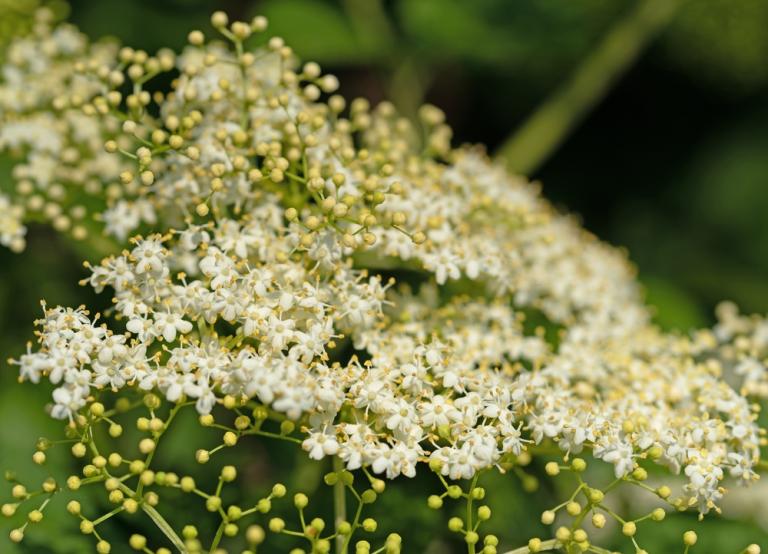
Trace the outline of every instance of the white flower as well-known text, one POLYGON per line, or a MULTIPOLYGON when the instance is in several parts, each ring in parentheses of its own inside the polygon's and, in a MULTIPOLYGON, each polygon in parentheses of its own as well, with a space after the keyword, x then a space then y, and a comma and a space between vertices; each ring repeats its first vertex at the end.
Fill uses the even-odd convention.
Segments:
POLYGON ((155 313, 154 320, 155 331, 158 336, 162 336, 167 342, 172 342, 175 340, 177 331, 183 334, 189 333, 193 327, 192 323, 184 320, 179 314, 168 312, 155 313))
POLYGON ((309 453, 309 457, 316 460, 319 460, 326 456, 334 456, 339 450, 339 443, 334 435, 324 431, 320 432, 310 432, 309 437, 302 442, 302 448, 309 453))

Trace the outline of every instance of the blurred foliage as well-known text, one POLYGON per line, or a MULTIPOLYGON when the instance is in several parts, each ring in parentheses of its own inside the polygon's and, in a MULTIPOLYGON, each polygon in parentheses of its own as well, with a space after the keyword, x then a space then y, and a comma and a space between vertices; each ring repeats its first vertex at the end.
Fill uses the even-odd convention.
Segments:
POLYGON ((0 0, 0 60, 2 60, 5 47, 14 37, 27 32, 31 28, 34 11, 43 6, 49 8, 56 18, 63 19, 69 12, 69 5, 62 0, 0 0))
MULTIPOLYGON (((546 197, 582 215, 586 226, 608 241, 628 247, 662 327, 684 329, 710 323, 717 300, 734 299, 746 310, 768 312, 768 63, 768 3, 764 0, 687 0, 660 39, 534 177, 543 179, 546 197)), ((182 47, 189 28, 206 28, 210 11, 220 7, 240 18, 262 13, 271 18, 271 32, 284 37, 303 58, 316 60, 341 77, 343 94, 392 99, 408 114, 425 99, 444 107, 458 140, 484 142, 492 151, 562 82, 636 0, 336 0, 120 0, 71 0, 71 20, 91 36, 116 35, 127 44, 151 50, 164 46, 182 47)), ((0 355, 19 356, 30 337, 41 297, 54 304, 101 306, 105 301, 74 285, 84 274, 81 257, 95 257, 43 228, 31 228, 28 251, 18 256, 0 249, 0 355)), ((29 462, 37 436, 59 436, 60 423, 51 421, 42 409, 50 392, 34 386, 14 386, 14 369, 6 366, 0 376, 0 417, 14 424, 0 426, 0 469, 15 467, 28 476, 43 474, 29 462)), ((388 520, 381 533, 394 528, 404 534, 408 552, 448 553, 462 550, 444 530, 450 511, 429 511, 424 498, 438 488, 427 474, 413 480, 400 479, 375 507, 388 520)), ((276 479, 312 495, 317 510, 330 510, 330 495, 321 478, 328 468, 281 444, 256 440, 245 458, 236 461, 248 475, 238 495, 256 498, 276 479)), ((508 541, 504 546, 519 546, 533 534, 546 534, 534 514, 553 504, 567 484, 557 481, 533 494, 523 492, 519 475, 484 476, 495 515, 488 526, 508 541)), ((91 540, 80 537, 62 499, 21 548, 3 542, 0 552, 75 554, 91 550, 91 540)), ((700 539, 694 553, 728 553, 752 541, 768 546, 768 534, 751 522, 709 516, 697 529, 700 539)), ((639 534, 644 548, 653 553, 678 552, 681 531, 696 524, 690 515, 674 515, 667 524, 639 534)), ((162 454, 182 473, 193 469, 192 449, 205 439, 191 422, 179 421, 190 431, 173 433, 162 454)), ((0 0, 0 58, 11 33, 25 31, 29 13, 43 0, 0 0)), ((136 530, 141 518, 116 519, 109 532, 119 536, 136 530)), ((180 504, 174 516, 182 522, 203 517, 180 504)), ((0 158, 0 181, 7 186, 9 162, 0 158)), ((290 517, 289 503, 275 503, 277 514, 290 517)), ((606 539, 615 549, 627 551, 626 540, 606 539)), ((543 475, 538 461, 530 476, 543 475)), ((8 522, 0 520, 0 533, 9 530, 8 522)))
POLYGON ((668 33, 664 46, 678 67, 694 78, 701 79, 714 88, 737 93, 747 93, 765 85, 768 80, 768 66, 765 62, 768 51, 768 34, 765 29, 768 24, 768 3, 763 0, 697 0, 688 2, 668 33))

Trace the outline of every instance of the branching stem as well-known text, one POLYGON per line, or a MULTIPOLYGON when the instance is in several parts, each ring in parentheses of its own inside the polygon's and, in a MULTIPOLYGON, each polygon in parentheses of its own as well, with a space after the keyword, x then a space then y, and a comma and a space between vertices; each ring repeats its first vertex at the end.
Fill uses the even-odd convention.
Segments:
MULTIPOLYGON (((334 513, 335 529, 337 534, 336 539, 336 554, 346 554, 348 544, 343 535, 339 533, 339 527, 342 522, 346 520, 346 493, 343 481, 340 475, 333 488, 334 513)), ((339 474, 344 468, 342 460, 337 456, 333 456, 333 469, 339 474)))
POLYGON ((684 0, 640 0, 631 12, 614 26, 577 68, 570 79, 550 96, 497 151, 498 159, 503 160, 514 171, 527 175, 534 173, 558 147, 575 127, 606 94, 612 85, 634 62, 649 43, 670 21, 684 0))

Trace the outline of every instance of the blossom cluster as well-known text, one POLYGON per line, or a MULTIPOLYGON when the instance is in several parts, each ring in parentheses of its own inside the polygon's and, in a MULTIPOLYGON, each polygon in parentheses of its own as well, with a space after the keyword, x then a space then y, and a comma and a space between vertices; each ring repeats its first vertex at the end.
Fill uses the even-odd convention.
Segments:
POLYGON ((254 400, 296 425, 309 458, 337 457, 349 471, 363 469, 390 478, 413 475, 424 465, 452 480, 467 479, 553 443, 566 458, 585 449, 612 466, 617 479, 639 474, 641 461, 653 461, 687 477, 675 505, 705 513, 718 507, 727 473, 746 483, 754 481, 763 441, 750 395, 766 395, 766 323, 723 307, 718 327, 686 334, 664 333, 653 325, 625 253, 598 240, 543 199, 537 186, 504 171, 475 146, 452 149, 443 113, 425 105, 417 123, 401 118, 390 103, 347 102, 334 93, 339 83, 314 63, 302 65, 278 37, 251 52, 245 43, 267 26, 263 18, 231 24, 219 13, 213 24, 235 49, 193 30, 184 53, 159 52, 156 56, 107 43, 90 45, 72 27, 40 23, 33 37, 18 40, 10 49, 0 93, 0 148, 25 151, 14 172, 25 209, 0 195, 0 242, 18 250, 23 244, 23 210, 43 210, 63 231, 86 210, 63 199, 104 192, 107 200, 98 215, 106 232, 119 241, 140 230, 121 253, 105 257, 84 282, 99 292, 111 289, 113 306, 101 316, 83 308, 46 307, 38 330, 39 348, 16 359, 23 380, 54 383, 52 416, 74 422, 103 391, 158 393, 171 403, 192 402, 203 417, 217 406, 254 400), (150 95, 142 85, 164 71, 177 71, 169 92, 150 95))
POLYGON ((7 247, 16 252, 23 250, 25 242, 26 229, 22 222, 24 211, 23 207, 13 204, 10 198, 4 195, 0 195, 0 245, 7 247))
MULTIPOLYGON (((125 78, 121 71, 117 45, 109 40, 90 44, 87 38, 72 25, 54 23, 52 13, 45 8, 36 13, 36 21, 30 34, 14 40, 7 49, 0 79, 0 151, 9 155, 14 163, 12 173, 16 209, 22 211, 24 219, 50 222, 57 231, 69 233, 78 240, 86 238, 91 222, 89 216, 103 206, 130 192, 117 185, 119 175, 125 166, 124 160, 106 153, 103 143, 119 131, 119 124, 115 118, 96 118, 84 107, 94 98, 123 83, 125 78)), ((0 243, 17 251, 25 247, 20 232, 12 243, 0 243)), ((171 67, 174 61, 165 54, 165 67, 171 67)))
POLYGON ((435 286, 425 285, 417 296, 406 289, 390 295, 382 278, 340 263, 327 272, 307 253, 291 252, 295 241, 274 203, 243 226, 229 219, 207 226, 193 226, 175 236, 138 239, 134 248, 93 268, 89 282, 98 291, 112 286, 115 315, 124 321, 125 332, 115 332, 82 309, 49 308, 40 323, 42 349, 19 359, 22 377, 37 383, 43 374, 56 385, 52 416, 72 419, 95 390, 135 386, 144 391, 160 390, 171 403, 190 397, 203 415, 226 395, 257 400, 305 426, 307 437, 303 445, 313 459, 337 454, 351 470, 368 465, 376 473, 413 476, 420 460, 435 460, 450 479, 471 478, 477 471, 497 465, 506 454, 520 455, 530 444, 552 439, 564 452, 579 453, 587 445, 595 456, 613 464, 617 478, 629 474, 646 455, 689 477, 684 499, 706 513, 722 497, 723 470, 748 482, 756 477, 752 468, 759 455, 756 416, 746 400, 719 378, 710 357, 696 363, 694 356, 711 348, 713 336, 703 332, 691 338, 662 335, 653 328, 637 329, 632 341, 610 335, 594 343, 564 336, 556 352, 541 336, 524 332, 525 313, 514 311, 507 300, 459 297, 440 303, 435 286))

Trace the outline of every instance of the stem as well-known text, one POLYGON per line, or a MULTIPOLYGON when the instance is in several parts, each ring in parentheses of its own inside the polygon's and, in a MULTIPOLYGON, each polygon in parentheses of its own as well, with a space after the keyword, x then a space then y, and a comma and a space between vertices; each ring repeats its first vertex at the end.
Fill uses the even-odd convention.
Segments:
POLYGON ((218 528, 210 548, 209 550, 209 554, 213 554, 221 541, 226 523, 226 520, 222 520, 222 521, 218 528))
POLYGON ((187 550, 183 541, 176 533, 170 525, 155 508, 143 502, 141 506, 143 510, 152 520, 161 531, 171 542, 178 551, 182 554, 187 554, 187 550))
MULTIPOLYGON (((335 529, 337 534, 336 539, 336 554, 346 554, 347 550, 347 543, 344 536, 339 533, 339 527, 342 522, 346 520, 346 494, 345 487, 340 475, 333 487, 333 495, 335 522, 335 529)), ((337 456, 333 456, 333 469, 339 474, 344 468, 342 460, 337 456)))
POLYGON ((343 543, 343 548, 342 552, 346 553, 353 536, 354 532, 359 526, 359 521, 362 513, 363 505, 362 501, 358 501, 358 506, 352 524, 352 532, 344 538, 343 543))
MULTIPOLYGON (((473 478, 467 495, 466 512, 466 525, 467 531, 474 531, 473 522, 473 492, 476 486, 478 479, 478 473, 476 473, 473 478)), ((476 551, 474 543, 467 542, 468 554, 475 554, 476 551)))
POLYGON ((384 43, 384 52, 389 52, 397 43, 396 35, 385 10, 382 0, 342 0, 342 7, 349 18, 352 27, 360 44, 369 48, 380 48, 380 43, 384 43))
POLYGON ((405 56, 394 68, 387 91, 389 98, 403 115, 412 119, 417 117, 419 107, 423 102, 426 91, 430 83, 431 77, 426 69, 418 65, 414 59, 405 56))
MULTIPOLYGON (((556 539, 549 539, 541 542, 540 549, 539 551, 550 551, 560 547, 560 542, 556 539)), ((527 545, 502 553, 505 554, 529 554, 530 552, 529 548, 527 545)))
POLYGON ((670 21, 683 0, 640 0, 632 11, 618 22, 583 61, 567 82, 550 96, 498 150, 497 157, 505 161, 511 170, 529 175, 537 170, 542 164, 558 147, 575 127, 606 94, 611 86, 633 63, 648 44, 670 21))
POLYGON ((426 68, 419 66, 403 47, 396 30, 389 18, 384 2, 380 0, 342 0, 342 4, 360 45, 373 51, 383 53, 380 62, 388 72, 386 79, 389 83, 386 94, 403 115, 412 119, 416 117, 419 107, 423 101, 430 79, 426 68))

